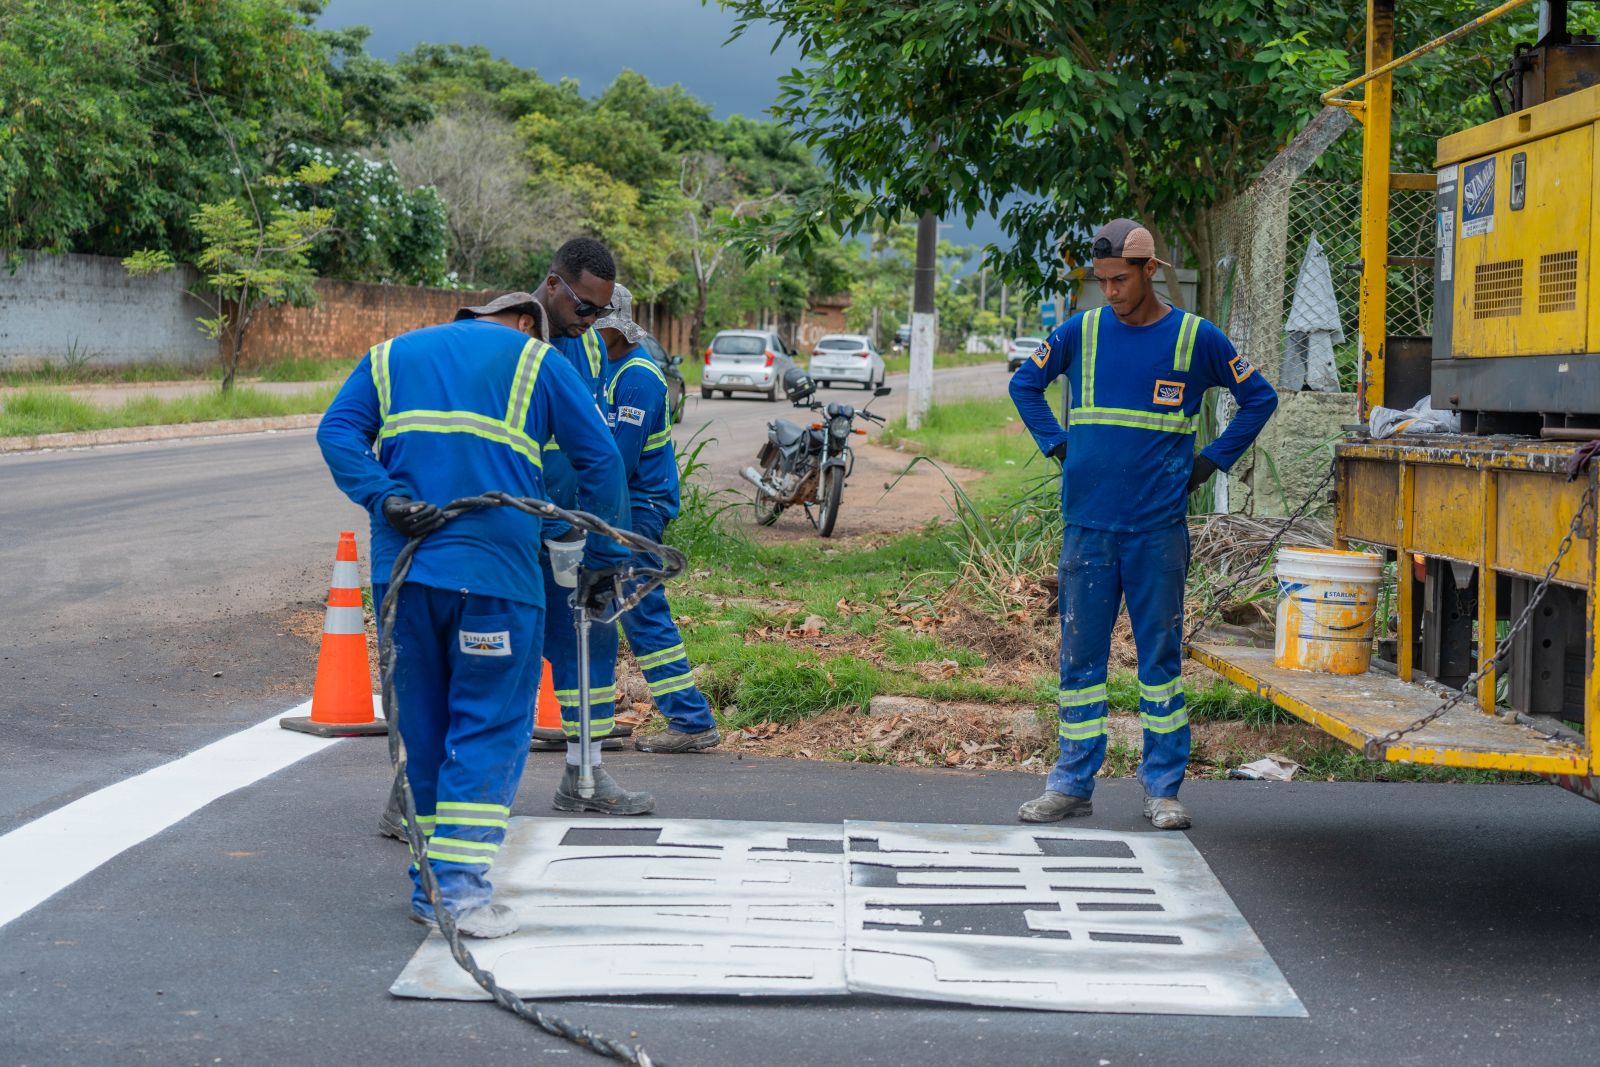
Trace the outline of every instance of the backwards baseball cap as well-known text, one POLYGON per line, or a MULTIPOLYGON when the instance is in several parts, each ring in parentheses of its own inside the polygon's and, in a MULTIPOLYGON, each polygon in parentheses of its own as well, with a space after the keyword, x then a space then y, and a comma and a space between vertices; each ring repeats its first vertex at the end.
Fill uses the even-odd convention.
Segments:
POLYGON ((622 333, 629 344, 638 344, 644 334, 644 330, 631 318, 632 297, 631 292, 620 283, 615 285, 611 303, 615 310, 610 314, 596 320, 592 327, 596 329, 610 328, 622 333))
POLYGON ((1163 265, 1171 265, 1156 256, 1156 248, 1152 233, 1138 222, 1124 218, 1117 218, 1103 225, 1095 232, 1091 245, 1091 256, 1095 259, 1121 258, 1126 259, 1153 259, 1163 265))
POLYGON ((539 311, 534 309, 538 302, 531 293, 518 291, 505 294, 482 306, 459 308, 454 317, 455 321, 492 315, 507 311, 527 309, 530 314, 542 318, 539 311))

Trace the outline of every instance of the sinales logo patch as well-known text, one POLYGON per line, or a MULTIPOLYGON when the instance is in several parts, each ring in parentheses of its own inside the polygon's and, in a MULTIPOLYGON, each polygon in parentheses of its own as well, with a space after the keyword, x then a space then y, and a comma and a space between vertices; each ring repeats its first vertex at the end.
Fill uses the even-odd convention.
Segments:
POLYGON ((617 418, 622 422, 637 426, 642 426, 645 418, 645 412, 641 409, 629 406, 620 406, 617 412, 617 418))
POLYGON ((1035 365, 1042 369, 1046 367, 1051 351, 1047 341, 1038 346, 1031 358, 1035 365))
POLYGON ((1153 400, 1154 404, 1177 407, 1183 404, 1184 383, 1162 380, 1156 380, 1153 400))
POLYGON ((1242 382, 1256 370, 1243 354, 1239 354, 1228 364, 1236 382, 1242 382))
POLYGON ((483 656, 511 656, 512 652, 509 631, 480 632, 476 631, 459 630, 458 634, 460 651, 465 654, 483 656))

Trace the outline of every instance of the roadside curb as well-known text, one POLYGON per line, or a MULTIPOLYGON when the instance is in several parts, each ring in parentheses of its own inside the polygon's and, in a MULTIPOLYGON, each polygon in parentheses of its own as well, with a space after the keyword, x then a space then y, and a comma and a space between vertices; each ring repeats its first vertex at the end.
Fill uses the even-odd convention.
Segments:
POLYGON ((0 454, 108 445, 222 436, 275 431, 315 428, 320 422, 321 414, 301 415, 117 428, 93 431, 59 433, 6 437, 0 437, 0 454))

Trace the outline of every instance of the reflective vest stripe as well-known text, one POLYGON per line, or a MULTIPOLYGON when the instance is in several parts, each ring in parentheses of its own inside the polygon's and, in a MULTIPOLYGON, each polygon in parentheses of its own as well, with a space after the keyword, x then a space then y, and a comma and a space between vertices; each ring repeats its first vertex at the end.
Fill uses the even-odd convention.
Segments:
POLYGON ((629 368, 637 366, 649 369, 661 383, 664 388, 668 384, 664 376, 653 360, 636 357, 626 361, 612 377, 611 382, 606 391, 606 398, 609 403, 614 403, 616 386, 621 377, 629 368))
POLYGON ((597 331, 592 327, 582 335, 582 345, 589 361, 592 379, 599 381, 605 357, 602 347, 602 343, 597 331))
POLYGON ((668 427, 648 437, 641 451, 650 451, 660 449, 671 442, 671 431, 668 427))
POLYGON ((1070 414, 1070 422, 1080 424, 1111 425, 1173 433, 1190 434, 1195 432, 1195 420, 1187 417, 1164 413, 1146 412, 1129 409, 1103 408, 1073 408, 1070 414))
POLYGON ((1097 354, 1099 321, 1103 308, 1095 308, 1085 313, 1081 322, 1081 331, 1083 360, 1082 385, 1080 404, 1085 407, 1092 407, 1094 403, 1094 382, 1097 354))
POLYGON ((1200 322, 1199 316, 1184 312, 1174 354, 1174 370, 1187 373, 1190 367, 1200 322))
MULTIPOLYGON (((1195 433, 1195 420, 1176 412, 1158 412, 1095 406, 1095 377, 1100 317, 1105 308, 1101 307, 1086 312, 1081 319, 1082 384, 1077 404, 1070 409, 1069 423, 1121 426, 1131 428, 1183 433, 1195 433)), ((1186 372, 1190 369, 1201 318, 1186 312, 1180 312, 1181 320, 1173 357, 1174 372, 1186 372)))
POLYGON ((541 449, 537 441, 526 432, 525 425, 542 361, 550 346, 531 338, 521 352, 513 377, 506 416, 503 420, 474 411, 413 409, 396 413, 392 411, 392 376, 389 358, 392 341, 387 341, 371 350, 373 380, 378 393, 382 423, 378 438, 379 442, 406 432, 465 433, 506 445, 542 469, 541 449))

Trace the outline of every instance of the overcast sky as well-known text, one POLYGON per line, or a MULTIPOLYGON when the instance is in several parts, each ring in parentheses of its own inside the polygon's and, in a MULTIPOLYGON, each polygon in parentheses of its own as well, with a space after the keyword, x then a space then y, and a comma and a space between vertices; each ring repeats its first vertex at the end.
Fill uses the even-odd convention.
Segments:
MULTIPOLYGON (((765 110, 776 101, 779 77, 798 62, 798 52, 788 41, 772 53, 776 32, 752 32, 724 47, 735 19, 714 2, 704 6, 697 0, 453 0, 330 0, 318 24, 330 28, 364 24, 372 29, 367 51, 389 61, 421 42, 479 44, 519 66, 533 68, 547 81, 576 77, 585 95, 597 95, 625 68, 636 70, 658 85, 678 83, 710 106, 719 119, 736 113, 770 120, 765 110)), ((958 220, 940 235, 955 242, 977 244, 1002 239, 996 222, 980 218, 970 231, 958 220)))

